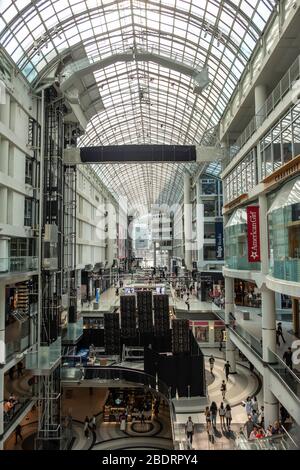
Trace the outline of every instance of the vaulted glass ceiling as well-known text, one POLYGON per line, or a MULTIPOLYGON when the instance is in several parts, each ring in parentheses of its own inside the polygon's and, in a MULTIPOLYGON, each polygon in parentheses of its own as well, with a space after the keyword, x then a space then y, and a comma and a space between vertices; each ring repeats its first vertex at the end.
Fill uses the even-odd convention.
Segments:
MULTIPOLYGON (((48 73, 59 66, 63 70, 67 58, 76 57, 76 51, 81 51, 80 58, 84 57, 91 61, 108 58, 119 52, 132 51, 132 61, 117 60, 93 72, 93 81, 82 82, 90 95, 97 89, 103 104, 103 109, 92 118, 81 141, 80 145, 145 144, 193 144, 198 143, 213 144, 218 124, 224 110, 256 44, 277 2, 273 0, 129 0, 35 0, 0 0, 0 43, 32 86, 37 86, 48 73), (201 93, 195 92, 193 75, 183 73, 178 64, 192 67, 196 73, 207 67, 210 83, 201 93), (177 62, 174 67, 148 60, 136 60, 135 54, 139 51, 148 51, 177 62)), ((98 174, 113 187, 120 186, 130 198, 139 197, 142 203, 168 196, 168 201, 174 200, 174 194, 182 189, 182 165, 123 165, 116 168, 102 166, 97 169, 98 174)), ((214 172, 221 167, 215 165, 214 172)), ((193 165, 187 169, 193 172, 193 165)))

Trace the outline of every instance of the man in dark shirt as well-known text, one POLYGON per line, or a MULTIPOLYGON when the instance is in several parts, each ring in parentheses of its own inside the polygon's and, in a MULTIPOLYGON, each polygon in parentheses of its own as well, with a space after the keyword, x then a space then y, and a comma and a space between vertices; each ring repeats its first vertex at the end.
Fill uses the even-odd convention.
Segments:
POLYGON ((283 357, 284 360, 287 366, 291 369, 293 368, 292 356, 293 354, 290 346, 287 351, 284 352, 283 357))
POLYGON ((229 372, 231 367, 229 361, 227 361, 224 366, 225 375, 226 377, 226 381, 228 381, 229 372))
POLYGON ((282 328, 282 324, 280 321, 277 326, 277 331, 278 341, 280 336, 281 337, 283 342, 285 343, 286 342, 283 336, 282 328))

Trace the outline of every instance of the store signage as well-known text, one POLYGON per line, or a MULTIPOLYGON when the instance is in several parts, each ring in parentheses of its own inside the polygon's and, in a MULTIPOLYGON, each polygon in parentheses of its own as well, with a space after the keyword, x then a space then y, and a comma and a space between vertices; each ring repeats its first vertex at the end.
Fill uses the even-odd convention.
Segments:
POLYGON ((268 188, 273 185, 277 183, 281 183, 281 182, 298 173, 299 173, 300 169, 300 155, 298 155, 288 162, 283 165, 271 174, 266 177, 263 181, 263 184, 264 182, 266 188, 268 188))
POLYGON ((216 222, 215 225, 215 229, 216 249, 216 259, 219 260, 223 260, 224 258, 224 252, 223 233, 223 222, 216 222))
POLYGON ((259 206, 247 206, 247 215, 248 237, 248 262, 252 263, 253 262, 260 262, 260 244, 259 221, 259 206))

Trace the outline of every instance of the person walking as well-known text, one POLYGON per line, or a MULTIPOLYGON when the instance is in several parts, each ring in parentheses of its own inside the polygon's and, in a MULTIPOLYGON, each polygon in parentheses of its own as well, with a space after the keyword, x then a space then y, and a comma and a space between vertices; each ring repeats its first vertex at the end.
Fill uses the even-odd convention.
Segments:
POLYGON ((209 428, 211 425, 211 413, 209 407, 207 406, 204 413, 206 422, 206 427, 208 433, 209 428))
POLYGON ((216 428, 217 411, 218 411, 216 403, 213 401, 211 404, 210 408, 211 422, 213 427, 216 428))
POLYGON ((189 312, 190 308, 190 305, 188 297, 186 301, 185 302, 185 304, 187 305, 187 309, 189 312))
POLYGON ((245 409, 247 416, 252 415, 252 402, 250 397, 248 396, 246 401, 245 404, 245 409))
POLYGON ((229 432, 230 430, 230 428, 232 419, 231 408, 229 404, 227 404, 225 410, 226 425, 228 430, 229 432))
POLYGON ((88 417, 89 416, 86 416, 84 424, 84 433, 86 438, 89 439, 89 425, 90 421, 88 417))
POLYGON ((264 428, 264 406, 261 406, 261 410, 260 408, 259 414, 260 422, 259 421, 260 426, 264 428))
POLYGON ((293 368, 293 363, 292 359, 293 353, 291 347, 288 347, 288 350, 285 351, 283 355, 283 359, 288 367, 292 370, 293 368))
POLYGON ((252 405, 252 410, 256 410, 254 411, 258 412, 258 406, 257 397, 255 396, 254 395, 251 401, 252 405))
POLYGON ((18 438, 20 438, 22 442, 23 441, 22 432, 21 433, 22 429, 22 426, 19 424, 18 424, 15 430, 15 444, 16 446, 18 442, 18 438))
POLYGON ((96 415, 93 415, 91 422, 91 427, 93 432, 94 431, 95 433, 96 429, 96 415))
POLYGON ((17 376, 18 378, 22 376, 23 376, 23 363, 21 360, 19 363, 18 361, 17 368, 17 376))
POLYGON ((194 424, 191 418, 191 416, 190 415, 186 424, 186 432, 187 438, 190 442, 191 446, 193 441, 194 428, 194 424))
POLYGON ((212 376, 214 375, 213 372, 214 365, 215 361, 215 359, 213 355, 211 355, 209 359, 210 368, 210 372, 212 376))
POLYGON ((283 336, 282 324, 280 321, 277 326, 278 341, 280 336, 281 338, 283 342, 283 343, 287 343, 286 342, 283 336))
POLYGON ((221 386, 221 391, 223 400, 225 400, 226 392, 227 389, 225 381, 223 379, 221 386))
POLYGON ((220 422, 222 428, 225 424, 225 410, 223 402, 221 402, 219 410, 220 422))
POLYGON ((228 377, 230 372, 230 368, 231 368, 229 361, 228 361, 224 364, 224 368, 226 379, 226 381, 228 381, 228 377))

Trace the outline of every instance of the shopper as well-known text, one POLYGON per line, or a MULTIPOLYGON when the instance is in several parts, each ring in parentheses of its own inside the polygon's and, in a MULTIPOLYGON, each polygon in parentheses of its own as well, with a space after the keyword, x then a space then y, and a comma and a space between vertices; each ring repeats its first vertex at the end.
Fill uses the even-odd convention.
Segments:
POLYGON ((281 405, 280 410, 281 421, 281 425, 284 425, 286 420, 289 418, 289 415, 286 409, 281 405))
POLYGON ((245 404, 245 409, 247 416, 252 415, 252 402, 250 397, 248 396, 246 401, 245 404))
POLYGON ((252 432, 254 427, 254 423, 253 423, 251 415, 248 416, 248 421, 245 423, 244 428, 246 432, 246 433, 248 440, 251 433, 252 432))
POLYGON ((226 381, 228 381, 228 377, 230 372, 230 368, 231 368, 229 361, 228 361, 224 364, 224 368, 226 379, 226 381))
POLYGON ((251 401, 252 406, 252 410, 256 410, 254 411, 258 412, 258 406, 257 397, 255 396, 254 395, 251 401))
POLYGON ((8 374, 11 381, 14 379, 15 367, 14 365, 11 369, 10 367, 8 374))
POLYGON ((225 381, 223 379, 221 386, 221 391, 223 400, 225 400, 226 392, 227 389, 225 381))
POLYGON ((225 424, 225 410, 223 402, 221 402, 219 410, 220 422, 222 428, 225 424))
POLYGON ((260 426, 263 427, 264 427, 264 406, 261 406, 260 413, 259 411, 260 422, 260 426))
POLYGON ((96 417, 94 414, 91 421, 91 425, 92 431, 94 431, 95 433, 96 429, 96 417))
POLYGON ((293 368, 293 362, 292 358, 293 354, 291 347, 288 347, 288 350, 285 351, 283 355, 283 359, 288 367, 292 370, 293 368))
POLYGON ((23 363, 21 360, 19 363, 18 361, 17 368, 17 376, 18 378, 22 376, 23 376, 23 363))
POLYGON ((256 437, 258 430, 257 426, 254 425, 254 426, 251 432, 250 433, 248 440, 249 438, 249 440, 253 440, 257 438, 256 437))
POLYGON ((84 424, 84 433, 86 438, 89 439, 89 425, 90 421, 88 417, 89 416, 86 416, 84 424))
POLYGON ((230 428, 232 419, 231 408, 229 404, 227 404, 225 410, 226 425, 228 430, 229 432, 230 430, 230 428))
POLYGON ((253 423, 255 426, 258 425, 258 419, 259 417, 257 412, 253 409, 252 412, 252 419, 253 423))
POLYGON ((213 401, 211 404, 210 408, 211 422, 213 427, 216 428, 217 411, 218 411, 216 403, 213 401))
POLYGON ((277 326, 278 341, 280 336, 283 342, 283 343, 287 343, 286 342, 283 336, 282 325, 282 324, 280 321, 277 326))
POLYGON ((15 446, 18 442, 18 438, 20 438, 22 442, 23 441, 22 432, 21 434, 22 428, 20 424, 18 424, 15 430, 15 446))
POLYGON ((210 369, 211 376, 212 375, 214 375, 213 372, 214 365, 215 361, 215 359, 213 355, 211 355, 209 359, 210 369))
POLYGON ((186 301, 185 302, 185 304, 187 305, 187 309, 189 312, 190 308, 190 305, 188 297, 186 301))
POLYGON ((186 424, 186 432, 187 438, 190 442, 191 446, 192 445, 194 430, 194 424, 191 418, 191 416, 190 415, 186 424))

